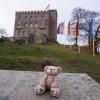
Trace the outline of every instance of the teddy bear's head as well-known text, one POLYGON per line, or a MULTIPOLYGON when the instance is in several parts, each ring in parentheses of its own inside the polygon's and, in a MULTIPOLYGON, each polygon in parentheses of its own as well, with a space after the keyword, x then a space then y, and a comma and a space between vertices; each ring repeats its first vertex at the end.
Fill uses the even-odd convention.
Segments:
POLYGON ((44 72, 49 75, 58 75, 62 70, 60 67, 52 66, 45 66, 44 72))

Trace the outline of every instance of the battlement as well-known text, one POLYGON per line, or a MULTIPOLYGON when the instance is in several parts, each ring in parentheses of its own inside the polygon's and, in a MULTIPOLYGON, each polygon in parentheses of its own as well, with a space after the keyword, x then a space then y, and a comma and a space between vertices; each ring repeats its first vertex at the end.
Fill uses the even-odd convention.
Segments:
POLYGON ((18 14, 35 14, 48 13, 49 11, 50 10, 45 11, 47 10, 37 10, 33 11, 19 11, 15 13, 18 14))

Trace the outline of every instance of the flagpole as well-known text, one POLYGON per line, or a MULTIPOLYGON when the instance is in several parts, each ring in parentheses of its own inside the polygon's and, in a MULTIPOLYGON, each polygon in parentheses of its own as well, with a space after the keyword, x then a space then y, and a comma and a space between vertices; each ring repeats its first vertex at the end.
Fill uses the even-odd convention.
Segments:
POLYGON ((49 10, 50 10, 50 5, 49 3, 45 9, 46 11, 49 10))
POLYGON ((79 50, 79 54, 80 52, 80 46, 78 46, 79 50))
MULTIPOLYGON (((72 48, 71 43, 70 45, 70 51, 72 48)), ((70 39, 70 44, 71 42, 71 37, 70 39)))
POLYGON ((70 44, 70 49, 71 51, 71 47, 72 47, 70 44))
MULTIPOLYGON (((78 52, 80 53, 81 52, 81 46, 80 45, 78 45, 78 43, 77 44, 78 45, 78 52)), ((80 40, 78 39, 78 40, 80 40)), ((79 42, 77 41, 77 42, 79 42)), ((80 35, 79 35, 80 36, 80 35)), ((79 38, 79 37, 78 38, 79 38)))

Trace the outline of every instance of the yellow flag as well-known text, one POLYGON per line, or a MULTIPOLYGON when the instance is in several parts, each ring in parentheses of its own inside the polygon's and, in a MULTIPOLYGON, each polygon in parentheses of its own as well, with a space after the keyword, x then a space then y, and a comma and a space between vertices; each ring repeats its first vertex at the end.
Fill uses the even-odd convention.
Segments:
POLYGON ((71 36, 70 35, 70 20, 67 27, 67 37, 71 36))
POLYGON ((75 26, 74 33, 74 37, 77 38, 78 36, 78 21, 77 21, 75 26))

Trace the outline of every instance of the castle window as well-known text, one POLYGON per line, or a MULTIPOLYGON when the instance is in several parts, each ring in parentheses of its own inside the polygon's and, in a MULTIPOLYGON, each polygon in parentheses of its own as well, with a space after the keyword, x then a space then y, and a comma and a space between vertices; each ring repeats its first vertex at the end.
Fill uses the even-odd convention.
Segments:
POLYGON ((31 23, 28 25, 31 27, 33 27, 33 24, 31 23))
POLYGON ((34 27, 37 28, 39 27, 38 24, 35 24, 34 27))
POLYGON ((37 15, 35 15, 35 18, 37 18, 37 15))
POLYGON ((31 31, 26 31, 29 33, 31 31))
POLYGON ((32 16, 30 16, 30 19, 32 19, 32 16))
POLYGON ((30 31, 27 31, 28 34, 30 34, 30 31))
POLYGON ((27 19, 27 16, 25 16, 25 19, 27 19))
POLYGON ((26 23, 23 25, 26 27, 28 27, 28 24, 26 23))
POLYGON ((42 18, 45 16, 41 15, 41 19, 42 18))
POLYGON ((18 19, 21 19, 21 16, 19 14, 18 19))
POLYGON ((18 31, 17 34, 19 38, 21 31, 18 31))
POLYGON ((32 16, 33 20, 35 17, 33 14, 32 16))
POLYGON ((17 32, 20 33, 20 31, 17 32))
POLYGON ((23 31, 23 37, 25 37, 25 31, 23 31))
POLYGON ((41 21, 39 25, 40 28, 42 29, 46 27, 45 22, 43 21, 41 21))
POLYGON ((22 32, 25 33, 25 31, 22 32))
POLYGON ((22 27, 21 23, 19 21, 17 24, 16 22, 16 27, 17 29, 21 29, 22 27))

